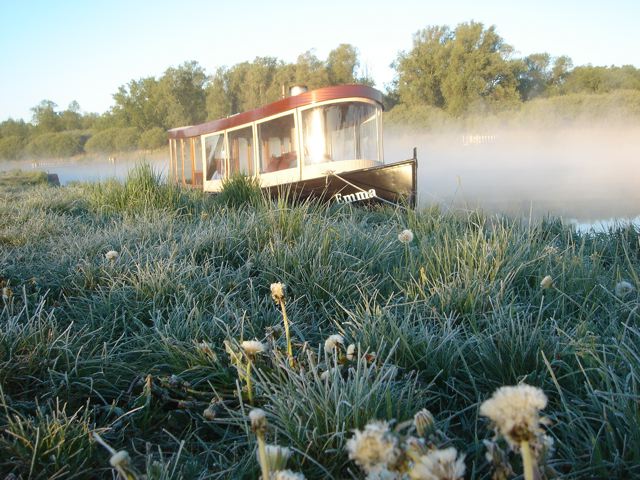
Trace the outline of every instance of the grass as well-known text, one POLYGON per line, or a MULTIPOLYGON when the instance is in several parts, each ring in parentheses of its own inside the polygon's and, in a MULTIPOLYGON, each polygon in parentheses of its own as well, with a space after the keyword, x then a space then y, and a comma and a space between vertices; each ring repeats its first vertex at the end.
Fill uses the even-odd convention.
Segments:
POLYGON ((312 478, 357 478, 361 473, 345 454, 346 439, 372 419, 407 421, 421 408, 429 408, 450 444, 466 455, 467 473, 475 478, 491 478, 481 441, 492 436, 486 420, 478 415, 478 406, 498 387, 524 381, 543 389, 551 401, 546 411, 557 449, 551 465, 566 478, 630 478, 640 476, 640 316, 637 290, 640 283, 640 239, 638 230, 628 226, 605 233, 580 234, 552 220, 530 225, 475 213, 461 215, 428 209, 408 213, 388 208, 368 210, 303 203, 295 205, 254 197, 249 205, 236 201, 252 186, 238 185, 225 201, 165 185, 146 167, 124 182, 52 188, 40 181, 0 187, 0 283, 13 292, 0 305, 0 473, 25 478, 112 478, 108 452, 95 443, 89 433, 96 432, 116 450, 128 450, 134 469, 150 478, 257 478, 259 471, 247 417, 249 406, 223 342, 258 339, 270 344, 271 351, 256 361, 253 380, 255 401, 269 416, 268 442, 290 446, 295 451, 289 465, 312 478), (339 371, 322 349, 325 338, 337 332, 377 359, 370 363, 361 359, 339 371), (270 297, 269 284, 280 281, 287 285, 287 307, 297 366, 287 365, 280 312, 270 297), (615 295, 615 285, 625 279, 637 289, 622 299, 615 295), (416 237, 408 247, 398 242, 397 234, 408 227, 416 237), (554 277, 554 287, 545 291, 539 284, 545 274, 554 277), (112 248, 120 255, 110 262, 103 255, 112 248), (216 418, 204 418, 203 413, 211 404, 216 418))

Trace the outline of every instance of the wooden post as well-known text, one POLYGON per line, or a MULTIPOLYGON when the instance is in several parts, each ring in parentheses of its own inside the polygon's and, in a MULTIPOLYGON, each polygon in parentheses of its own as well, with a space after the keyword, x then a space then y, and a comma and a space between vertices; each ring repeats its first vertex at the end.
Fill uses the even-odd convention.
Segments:
POLYGON ((182 170, 182 186, 186 185, 185 178, 184 170, 185 158, 185 140, 181 138, 181 150, 182 170))
POLYGON ((196 156, 195 149, 195 138, 191 138, 190 140, 191 154, 191 161, 192 165, 191 176, 191 186, 195 185, 195 154, 196 156))

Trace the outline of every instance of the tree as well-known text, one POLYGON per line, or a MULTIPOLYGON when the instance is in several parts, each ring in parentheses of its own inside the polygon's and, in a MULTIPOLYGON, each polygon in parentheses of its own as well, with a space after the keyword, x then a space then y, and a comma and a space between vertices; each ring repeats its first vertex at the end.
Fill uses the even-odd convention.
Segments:
POLYGON ((420 31, 414 37, 413 49, 409 52, 400 54, 394 64, 398 73, 397 86, 400 102, 408 104, 423 104, 443 108, 453 115, 460 115, 472 108, 483 107, 511 106, 519 101, 516 78, 516 70, 510 59, 513 50, 496 32, 493 26, 486 29, 481 23, 472 22, 459 24, 453 32, 446 26, 433 26, 420 31))
POLYGON ((310 89, 318 88, 329 85, 329 76, 324 62, 318 59, 311 49, 298 56, 295 66, 295 83, 301 85, 305 85, 310 89))
POLYGON ((115 103, 112 113, 116 118, 116 123, 121 123, 125 126, 132 126, 141 131, 147 130, 157 126, 164 128, 170 128, 167 119, 168 102, 163 98, 159 88, 159 82, 153 77, 149 77, 138 80, 133 80, 123 86, 119 87, 118 92, 113 95, 115 103))
POLYGON ((356 78, 356 70, 359 65, 357 51, 352 45, 346 44, 340 44, 338 47, 330 52, 327 59, 326 66, 328 72, 329 82, 333 85, 354 83, 356 78))
POLYGON ((13 136, 24 139, 28 137, 32 126, 28 124, 23 120, 15 120, 10 118, 0 123, 0 138, 3 138, 13 136))
POLYGON ((206 102, 207 120, 213 120, 225 117, 232 113, 232 107, 231 100, 227 91, 227 84, 228 70, 221 66, 216 72, 206 90, 206 102))
POLYGON ((518 75, 518 87, 522 100, 527 101, 537 97, 552 94, 557 94, 565 81, 572 64, 571 59, 566 56, 561 56, 554 59, 547 53, 536 53, 528 56, 523 59, 523 67, 518 75))
POLYGON ((204 122, 206 116, 206 99, 205 88, 207 80, 207 76, 203 68, 195 61, 188 61, 175 68, 171 67, 166 70, 159 81, 157 90, 159 101, 166 104, 166 122, 169 126, 190 125, 204 122))
POLYGON ((57 108, 57 104, 50 100, 43 100, 30 110, 33 112, 32 122, 36 125, 38 133, 56 132, 62 130, 62 125, 60 121, 60 115, 54 110, 57 108))
POLYGON ((63 130, 73 130, 82 128, 82 116, 80 112, 80 106, 77 101, 73 100, 69 105, 67 109, 59 114, 60 116, 60 122, 63 130))
POLYGON ((523 70, 519 76, 518 87, 521 97, 525 101, 530 100, 545 93, 550 81, 551 74, 550 70, 551 60, 551 56, 547 53, 536 53, 528 56, 523 59, 523 70))

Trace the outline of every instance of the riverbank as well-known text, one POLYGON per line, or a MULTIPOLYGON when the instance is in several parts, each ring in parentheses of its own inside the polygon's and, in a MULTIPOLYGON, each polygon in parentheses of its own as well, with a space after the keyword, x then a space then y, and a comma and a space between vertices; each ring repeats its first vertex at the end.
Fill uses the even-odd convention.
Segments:
MULTIPOLYGON (((371 420, 408 421, 425 407, 435 417, 435 447, 455 447, 465 458, 466 472, 475 478, 489 478, 492 470, 482 441, 493 437, 488 423, 477 409, 499 387, 524 382, 542 389, 550 401, 542 414, 550 420, 544 431, 554 442, 554 451, 544 463, 566 478, 630 478, 640 474, 640 414, 640 345, 639 316, 640 254, 639 231, 632 227, 595 234, 581 234, 552 220, 530 225, 473 212, 447 213, 434 208, 411 212, 391 209, 367 210, 259 200, 234 208, 201 193, 170 188, 145 169, 124 183, 78 184, 66 187, 23 186, 4 196, 0 206, 0 274, 5 294, 0 315, 0 473, 37 478, 70 476, 110 478, 109 453, 91 439, 95 431, 114 449, 128 451, 132 467, 149 478, 181 477, 186 478, 256 478, 259 471, 247 415, 249 410, 246 365, 233 356, 243 340, 259 340, 269 348, 256 357, 250 377, 254 404, 268 413, 267 441, 292 448, 289 466, 311 478, 349 478, 362 475, 345 450, 347 440, 371 420), (270 284, 284 282, 294 362, 289 365, 280 307, 272 301, 270 284), (325 351, 325 341, 334 333, 343 337, 338 356, 325 351), (346 346, 356 345, 348 359, 346 346)), ((522 472, 518 454, 508 453, 514 471, 522 472)))

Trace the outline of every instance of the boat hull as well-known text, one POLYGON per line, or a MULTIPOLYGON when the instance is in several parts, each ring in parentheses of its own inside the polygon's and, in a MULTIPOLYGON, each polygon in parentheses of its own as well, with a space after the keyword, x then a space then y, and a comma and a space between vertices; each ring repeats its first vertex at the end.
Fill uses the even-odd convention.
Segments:
POLYGON ((322 201, 342 204, 355 203, 388 203, 415 207, 416 197, 417 161, 415 157, 411 159, 395 163, 338 173, 327 172, 326 176, 264 188, 273 196, 288 192, 298 199, 316 198, 322 201))

